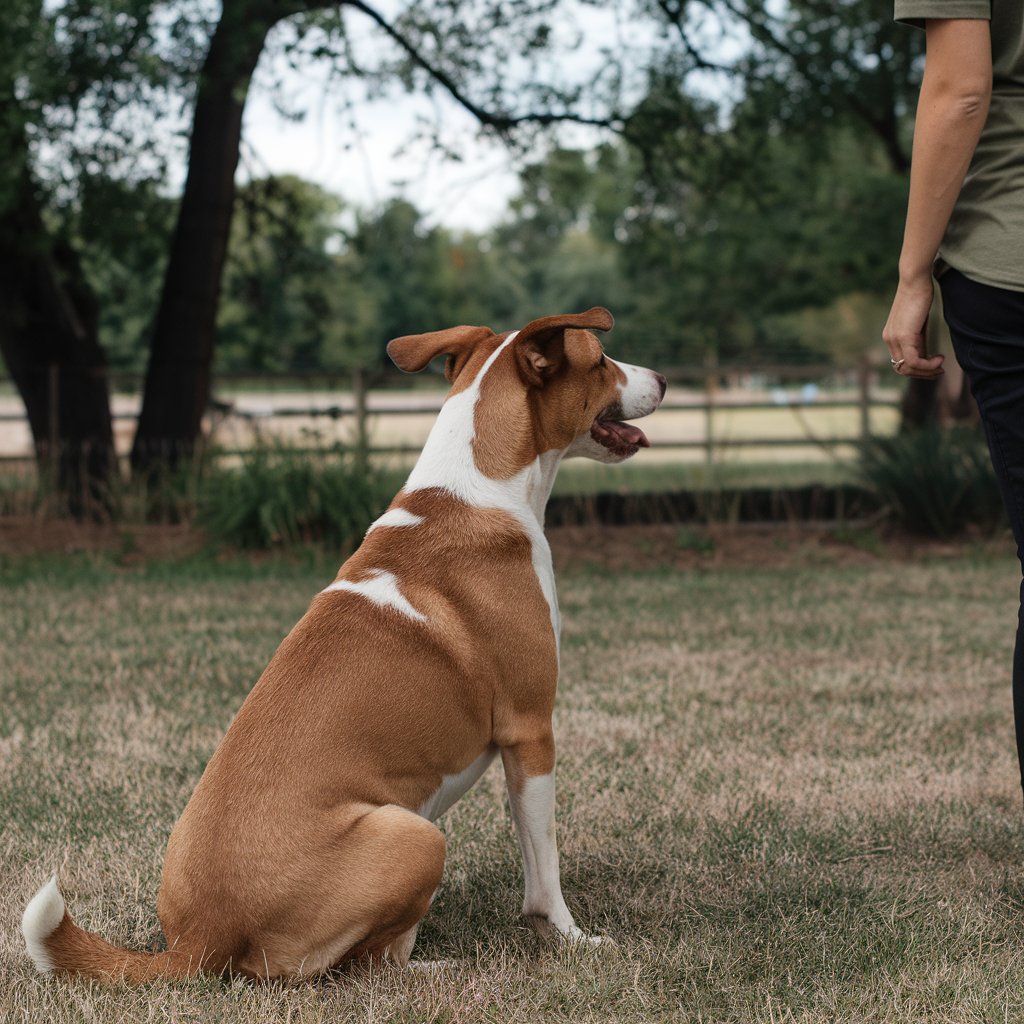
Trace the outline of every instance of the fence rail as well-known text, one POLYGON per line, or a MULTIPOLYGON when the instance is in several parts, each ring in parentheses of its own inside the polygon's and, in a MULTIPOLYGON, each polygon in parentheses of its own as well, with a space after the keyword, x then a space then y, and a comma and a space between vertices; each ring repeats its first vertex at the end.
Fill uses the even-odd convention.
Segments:
MULTIPOLYGON (((717 452, 736 449, 815 448, 831 451, 856 444, 878 434, 872 415, 876 410, 891 414, 900 402, 896 390, 879 391, 877 368, 865 361, 855 366, 773 365, 726 367, 712 365, 671 367, 665 373, 671 387, 653 428, 652 449, 686 452, 703 449, 707 463, 714 463, 717 452), (721 428, 732 415, 788 411, 801 423, 798 435, 759 433, 736 436, 721 428), (808 421, 817 413, 852 413, 849 432, 839 433, 808 421), (782 385, 796 381, 805 383, 800 392, 792 394, 782 385), (680 429, 675 433, 660 426, 670 422, 680 429), (699 430, 694 431, 694 415, 700 418, 699 430)), ((319 373, 280 375, 218 374, 207 422, 215 438, 233 435, 237 443, 217 443, 216 452, 225 456, 242 454, 251 443, 265 437, 286 438, 295 421, 332 422, 349 430, 353 446, 370 457, 415 455, 423 440, 375 438, 374 433, 395 434, 397 424, 411 417, 436 416, 444 394, 368 387, 369 374, 357 370, 351 374, 319 373), (298 402, 294 392, 303 390, 327 393, 323 401, 298 402), (275 392, 282 395, 283 402, 274 403, 275 392)), ((0 464, 28 463, 33 458, 24 409, 13 396, 0 401, 0 464), (20 434, 22 443, 12 450, 12 435, 20 434)), ((125 408, 125 390, 142 384, 139 375, 106 374, 115 397, 112 418, 115 425, 135 422, 138 408, 125 408)), ((374 374, 375 384, 408 383, 408 377, 374 374)), ((49 416, 50 443, 59 443, 59 422, 49 416)), ((301 451, 321 451, 295 437, 289 447, 301 451)), ((125 431, 116 431, 123 445, 125 431)), ((0 377, 0 388, 11 380, 0 377)))

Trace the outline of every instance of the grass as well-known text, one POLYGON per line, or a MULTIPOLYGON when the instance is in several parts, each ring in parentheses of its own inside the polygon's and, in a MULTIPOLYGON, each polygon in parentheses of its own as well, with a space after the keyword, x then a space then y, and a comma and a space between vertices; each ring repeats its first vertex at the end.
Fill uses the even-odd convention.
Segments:
POLYGON ((0 565, 0 707, 0 1021, 494 1021, 801 1021, 1014 1021, 1024 1017, 1024 826, 1014 760, 1008 685, 1016 577, 1013 561, 964 551, 943 557, 893 558, 890 553, 761 568, 613 573, 593 566, 562 575, 563 679, 555 723, 559 744, 559 824, 563 885, 580 924, 616 938, 616 949, 548 950, 519 922, 521 868, 497 765, 442 822, 449 842, 445 880, 421 931, 418 957, 451 962, 432 971, 355 973, 305 986, 256 987, 212 981, 111 990, 34 975, 23 953, 17 922, 31 892, 56 868, 77 921, 129 946, 146 947, 159 940, 154 905, 166 835, 236 707, 279 641, 335 567, 314 562, 150 564, 128 571, 97 557, 19 560, 0 565))
MULTIPOLYGON (((722 490, 746 487, 788 488, 813 485, 834 486, 858 482, 855 460, 838 458, 828 461, 806 462, 760 462, 718 461, 710 466, 702 462, 630 462, 609 473, 606 467, 585 459, 572 459, 562 467, 555 482, 554 495, 583 497, 611 492, 626 495, 661 494, 683 490, 714 494, 722 490)), ((195 518, 197 501, 202 505, 204 497, 226 500, 227 507, 236 510, 236 518, 242 518, 247 511, 262 512, 261 505, 247 496, 232 505, 224 479, 238 472, 238 459, 221 463, 217 472, 208 472, 206 480, 183 479, 180 494, 167 500, 170 520, 195 518)), ((0 516, 38 515, 47 505, 46 496, 38 492, 35 470, 28 465, 13 472, 9 466, 0 475, 0 516)), ((125 523, 143 521, 153 497, 126 480, 115 489, 125 523)), ((374 473, 381 482, 381 494, 391 497, 405 483, 414 460, 381 460, 374 473)), ((332 451, 326 448, 323 453, 295 454, 290 461, 326 464, 332 457, 332 451)), ((274 497, 275 487, 250 488, 253 494, 274 497)), ((261 530, 268 536, 290 532, 273 526, 261 530)), ((249 457, 249 469, 259 456, 249 457)), ((310 531, 295 530, 296 534, 310 531)))
POLYGON ((1005 523, 1005 514, 998 484, 984 437, 977 429, 961 427, 943 428, 933 425, 888 438, 876 440, 862 447, 858 473, 864 485, 874 490, 890 511, 890 518, 911 532, 939 537, 948 537, 963 531, 970 525, 991 529, 1001 521, 1005 523))

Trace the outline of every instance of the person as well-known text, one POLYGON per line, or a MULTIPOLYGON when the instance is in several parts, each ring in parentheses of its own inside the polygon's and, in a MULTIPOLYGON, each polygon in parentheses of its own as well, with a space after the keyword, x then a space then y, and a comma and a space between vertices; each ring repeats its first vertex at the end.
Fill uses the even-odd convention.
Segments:
MULTIPOLYGON (((933 271, 938 281, 956 358, 966 374, 977 405, 1024 572, 1024 0, 895 0, 895 19, 926 29, 926 59, 915 124, 907 215, 896 293, 883 334, 895 373, 932 380, 943 373, 943 355, 927 355, 923 339, 933 296, 933 271)), ((1012 688, 1017 747, 1024 788, 1024 607, 1018 613, 1012 688)))

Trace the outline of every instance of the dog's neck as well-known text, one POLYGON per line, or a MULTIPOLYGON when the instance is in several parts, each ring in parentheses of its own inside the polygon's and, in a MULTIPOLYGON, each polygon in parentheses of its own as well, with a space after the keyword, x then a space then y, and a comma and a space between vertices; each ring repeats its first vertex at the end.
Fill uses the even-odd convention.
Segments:
POLYGON ((440 488, 467 504, 487 508, 499 508, 514 515, 528 526, 543 528, 545 508, 563 455, 563 451, 549 451, 540 455, 511 478, 495 480, 481 472, 474 459, 473 444, 475 433, 474 418, 482 380, 500 354, 515 338, 515 331, 490 356, 469 387, 447 399, 430 433, 420 456, 403 489, 406 493, 429 488, 440 488))

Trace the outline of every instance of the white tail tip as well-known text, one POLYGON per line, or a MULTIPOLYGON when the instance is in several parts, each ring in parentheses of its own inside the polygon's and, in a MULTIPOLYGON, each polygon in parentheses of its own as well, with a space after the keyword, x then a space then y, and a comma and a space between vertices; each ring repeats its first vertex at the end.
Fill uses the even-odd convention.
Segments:
POLYGON ((55 875, 38 891, 25 909, 22 919, 22 931, 29 955, 39 971, 45 973, 52 971, 55 966, 44 942, 58 927, 65 914, 65 903, 58 889, 55 875))

